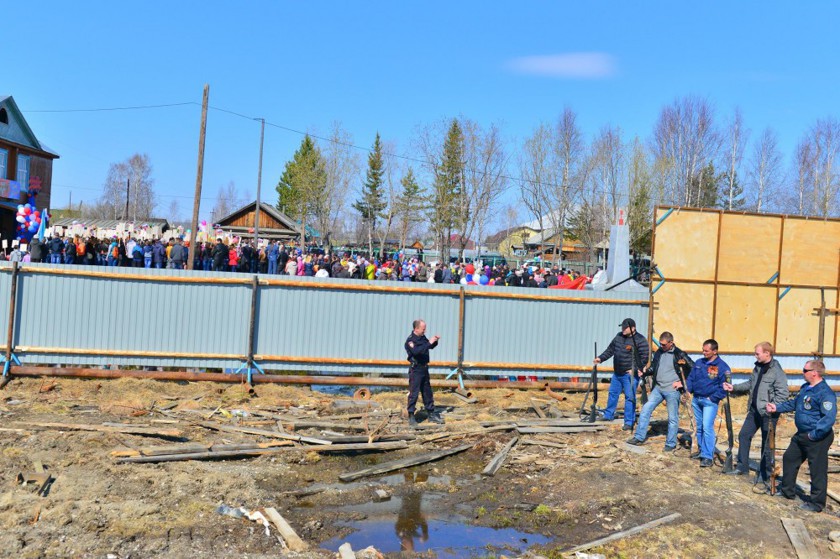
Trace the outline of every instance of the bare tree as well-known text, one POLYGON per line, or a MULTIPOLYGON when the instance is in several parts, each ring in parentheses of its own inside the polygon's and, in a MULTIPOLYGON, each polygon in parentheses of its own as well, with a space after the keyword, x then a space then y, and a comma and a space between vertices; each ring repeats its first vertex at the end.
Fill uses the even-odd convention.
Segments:
POLYGON ((840 188, 840 176, 838 176, 838 151, 840 151, 840 121, 833 117, 817 120, 811 130, 812 144, 814 149, 812 162, 813 170, 812 208, 815 214, 824 217, 835 214, 838 208, 838 192, 840 188))
POLYGON ((109 168, 101 197, 93 212, 95 217, 127 221, 134 221, 148 219, 152 217, 157 206, 157 202, 152 175, 152 167, 149 156, 145 154, 135 154, 123 162, 112 164, 109 168))
POLYGON ((179 200, 177 198, 173 198, 169 205, 167 214, 167 220, 171 223, 176 223, 181 221, 181 209, 179 200))
POLYGON ((340 218, 346 207, 346 198, 359 171, 359 158, 352 145, 354 140, 351 135, 341 127, 341 123, 335 122, 332 127, 329 139, 323 151, 323 157, 325 162, 326 178, 324 188, 313 197, 313 216, 324 241, 331 239, 341 226, 340 218))
POLYGON ((594 186, 594 191, 601 193, 602 202, 608 223, 615 222, 624 191, 622 187, 626 176, 626 165, 625 148, 621 138, 621 130, 617 127, 605 126, 593 142, 592 149, 592 179, 594 186))
POLYGON ((488 223, 488 219, 508 185, 507 177, 504 175, 507 159, 499 128, 493 124, 485 131, 476 123, 466 119, 461 119, 464 137, 464 187, 460 195, 458 227, 459 239, 459 255, 462 259, 468 240, 474 236, 479 247, 488 223))
POLYGON ((792 193, 787 205, 788 210, 799 215, 805 215, 807 210, 808 198, 808 192, 813 182, 813 172, 814 148, 809 137, 804 137, 797 145, 795 149, 794 160, 794 165, 795 169, 794 174, 796 178, 793 184, 792 193))
POLYGON ((541 242, 540 253, 544 254, 545 233, 547 216, 551 206, 549 199, 549 186, 557 183, 554 143, 554 138, 550 127, 545 124, 540 124, 529 137, 525 139, 519 162, 521 178, 519 182, 519 192, 521 201, 528 211, 536 220, 541 233, 541 242))
POLYGON ((726 134, 725 167, 727 170, 726 180, 727 179, 725 196, 724 197, 724 209, 731 210, 736 209, 739 195, 737 181, 738 173, 741 163, 745 146, 750 131, 744 127, 743 118, 740 108, 736 107, 734 114, 728 124, 726 134))
POLYGON ((750 193, 750 208, 757 212, 767 211, 768 202, 779 205, 778 190, 784 179, 782 156, 778 148, 777 134, 770 128, 765 128, 755 145, 749 161, 748 170, 750 193))
POLYGON ((245 204, 244 200, 240 195, 234 181, 229 181, 227 185, 219 187, 215 203, 211 212, 211 222, 214 224, 245 204))
POLYGON ((587 181, 588 169, 586 162, 586 146, 581 132, 577 124, 577 115, 571 108, 566 107, 558 120, 555 128, 554 149, 555 162, 558 169, 553 183, 548 190, 548 198, 553 209, 548 215, 556 237, 559 241, 559 246, 555 251, 555 259, 559 260, 562 253, 562 248, 566 233, 567 222, 571 213, 581 194, 583 185, 587 181))
POLYGON ((628 167, 628 192, 627 219, 630 231, 631 248, 636 255, 647 253, 651 248, 653 201, 654 191, 648 153, 640 140, 636 138, 633 143, 632 153, 628 167))
POLYGON ((652 146, 658 167, 663 174, 666 200, 678 205, 688 205, 697 204, 704 194, 692 188, 692 182, 699 187, 702 181, 692 180, 699 176, 702 169, 717 156, 721 143, 720 136, 714 125, 714 111, 709 101, 704 98, 689 96, 674 101, 672 104, 663 108, 655 125, 652 146))
POLYGON ((396 149, 396 145, 392 142, 386 140, 383 144, 384 182, 384 200, 386 205, 380 215, 382 219, 380 227, 376 230, 376 236, 379 243, 379 255, 384 258, 385 246, 389 235, 390 235, 398 209, 399 187, 398 189, 399 177, 402 171, 400 167, 399 160, 395 157, 396 149))

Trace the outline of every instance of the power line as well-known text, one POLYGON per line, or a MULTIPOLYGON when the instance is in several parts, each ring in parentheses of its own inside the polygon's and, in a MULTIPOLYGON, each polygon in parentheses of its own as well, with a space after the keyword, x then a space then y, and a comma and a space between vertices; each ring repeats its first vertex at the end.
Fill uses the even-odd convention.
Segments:
POLYGON ((191 105, 199 105, 195 102, 183 102, 179 103, 175 103, 119 107, 97 108, 80 109, 32 110, 22 111, 28 113, 67 113, 90 112, 125 111, 123 110, 139 110, 161 108, 182 106, 191 105))

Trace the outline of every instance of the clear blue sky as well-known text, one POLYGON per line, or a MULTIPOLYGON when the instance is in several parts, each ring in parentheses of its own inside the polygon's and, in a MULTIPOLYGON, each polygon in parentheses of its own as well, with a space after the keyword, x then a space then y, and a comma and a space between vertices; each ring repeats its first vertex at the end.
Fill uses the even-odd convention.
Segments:
MULTIPOLYGON (((837 26, 840 4, 833 2, 471 2, 451 1, 413 2, 150 1, 146 2, 4 2, 5 56, 0 93, 13 95, 39 139, 62 155, 53 168, 53 207, 66 206, 70 189, 75 201, 97 198, 109 165, 141 151, 151 155, 163 213, 175 196, 185 217, 191 212, 195 176, 200 109, 198 105, 131 111, 52 113, 38 110, 86 109, 200 101, 203 84, 210 84, 210 104, 295 129, 326 133, 332 121, 340 121, 360 146, 371 146, 376 130, 406 152, 416 126, 460 114, 484 124, 498 122, 511 140, 522 140, 538 122, 554 120, 565 104, 575 109, 588 136, 607 123, 622 127, 626 140, 637 134, 646 139, 662 106, 685 94, 708 96, 723 119, 740 105, 754 138, 766 125, 777 129, 786 158, 803 131, 818 118, 839 114, 840 69, 837 26)), ((232 180, 242 192, 256 193, 259 124, 217 111, 209 112, 202 217, 208 216, 218 188, 232 180)), ((263 199, 274 203, 276 181, 302 138, 297 133, 266 127, 263 199)))

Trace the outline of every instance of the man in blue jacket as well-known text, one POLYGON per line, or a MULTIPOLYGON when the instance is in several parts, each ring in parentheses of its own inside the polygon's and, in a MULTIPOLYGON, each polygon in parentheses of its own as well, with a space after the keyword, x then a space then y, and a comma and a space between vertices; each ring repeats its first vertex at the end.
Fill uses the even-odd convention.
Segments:
POLYGON ((602 354, 594 359, 594 363, 598 364, 614 356, 614 373, 610 383, 607 406, 602 419, 610 422, 614 417, 620 395, 623 391, 625 397, 624 420, 623 430, 631 431, 635 422, 635 397, 639 376, 642 374, 650 353, 648 342, 636 329, 635 321, 630 318, 625 318, 620 325, 621 330, 602 354))
POLYGON ((800 466, 807 458, 811 479, 811 501, 803 504, 801 508, 814 512, 820 512, 825 508, 828 482, 828 452, 834 438, 833 428, 836 420, 837 408, 835 394, 822 377, 826 367, 821 361, 811 360, 806 363, 802 373, 805 381, 795 399, 777 403, 766 403, 766 412, 771 413, 795 412, 794 418, 797 430, 783 456, 783 476, 780 495, 788 499, 794 499, 796 481, 800 466))
POLYGON ((723 387, 726 373, 731 371, 730 367, 718 356, 718 343, 713 339, 708 339, 703 344, 702 349, 703 357, 694 364, 686 381, 688 392, 693 395, 692 404, 695 418, 696 430, 696 438, 700 452, 700 467, 712 467, 716 440, 716 434, 714 430, 714 423, 717 416, 719 402, 725 397, 726 393, 723 387))

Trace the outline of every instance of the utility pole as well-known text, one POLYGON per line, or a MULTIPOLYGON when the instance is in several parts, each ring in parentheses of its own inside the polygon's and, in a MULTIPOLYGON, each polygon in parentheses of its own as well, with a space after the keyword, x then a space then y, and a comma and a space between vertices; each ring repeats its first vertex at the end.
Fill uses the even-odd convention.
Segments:
POLYGON ((263 154, 265 118, 260 118, 261 124, 260 147, 259 158, 258 181, 256 193, 255 219, 254 226, 254 236, 255 248, 258 248, 259 222, 261 195, 261 179, 263 163, 263 154))
POLYGON ((126 196, 125 211, 124 215, 123 220, 127 222, 128 221, 129 205, 130 181, 131 180, 127 178, 126 185, 126 196))
POLYGON ((70 190, 69 193, 69 199, 68 206, 68 210, 72 211, 72 190, 70 190))
POLYGON ((203 171, 205 144, 207 111, 209 99, 209 85, 205 84, 203 92, 202 112, 200 129, 199 146, 194 204, 191 224, 190 251, 191 253, 187 260, 187 270, 193 270, 197 245, 198 219, 203 177, 203 171))

